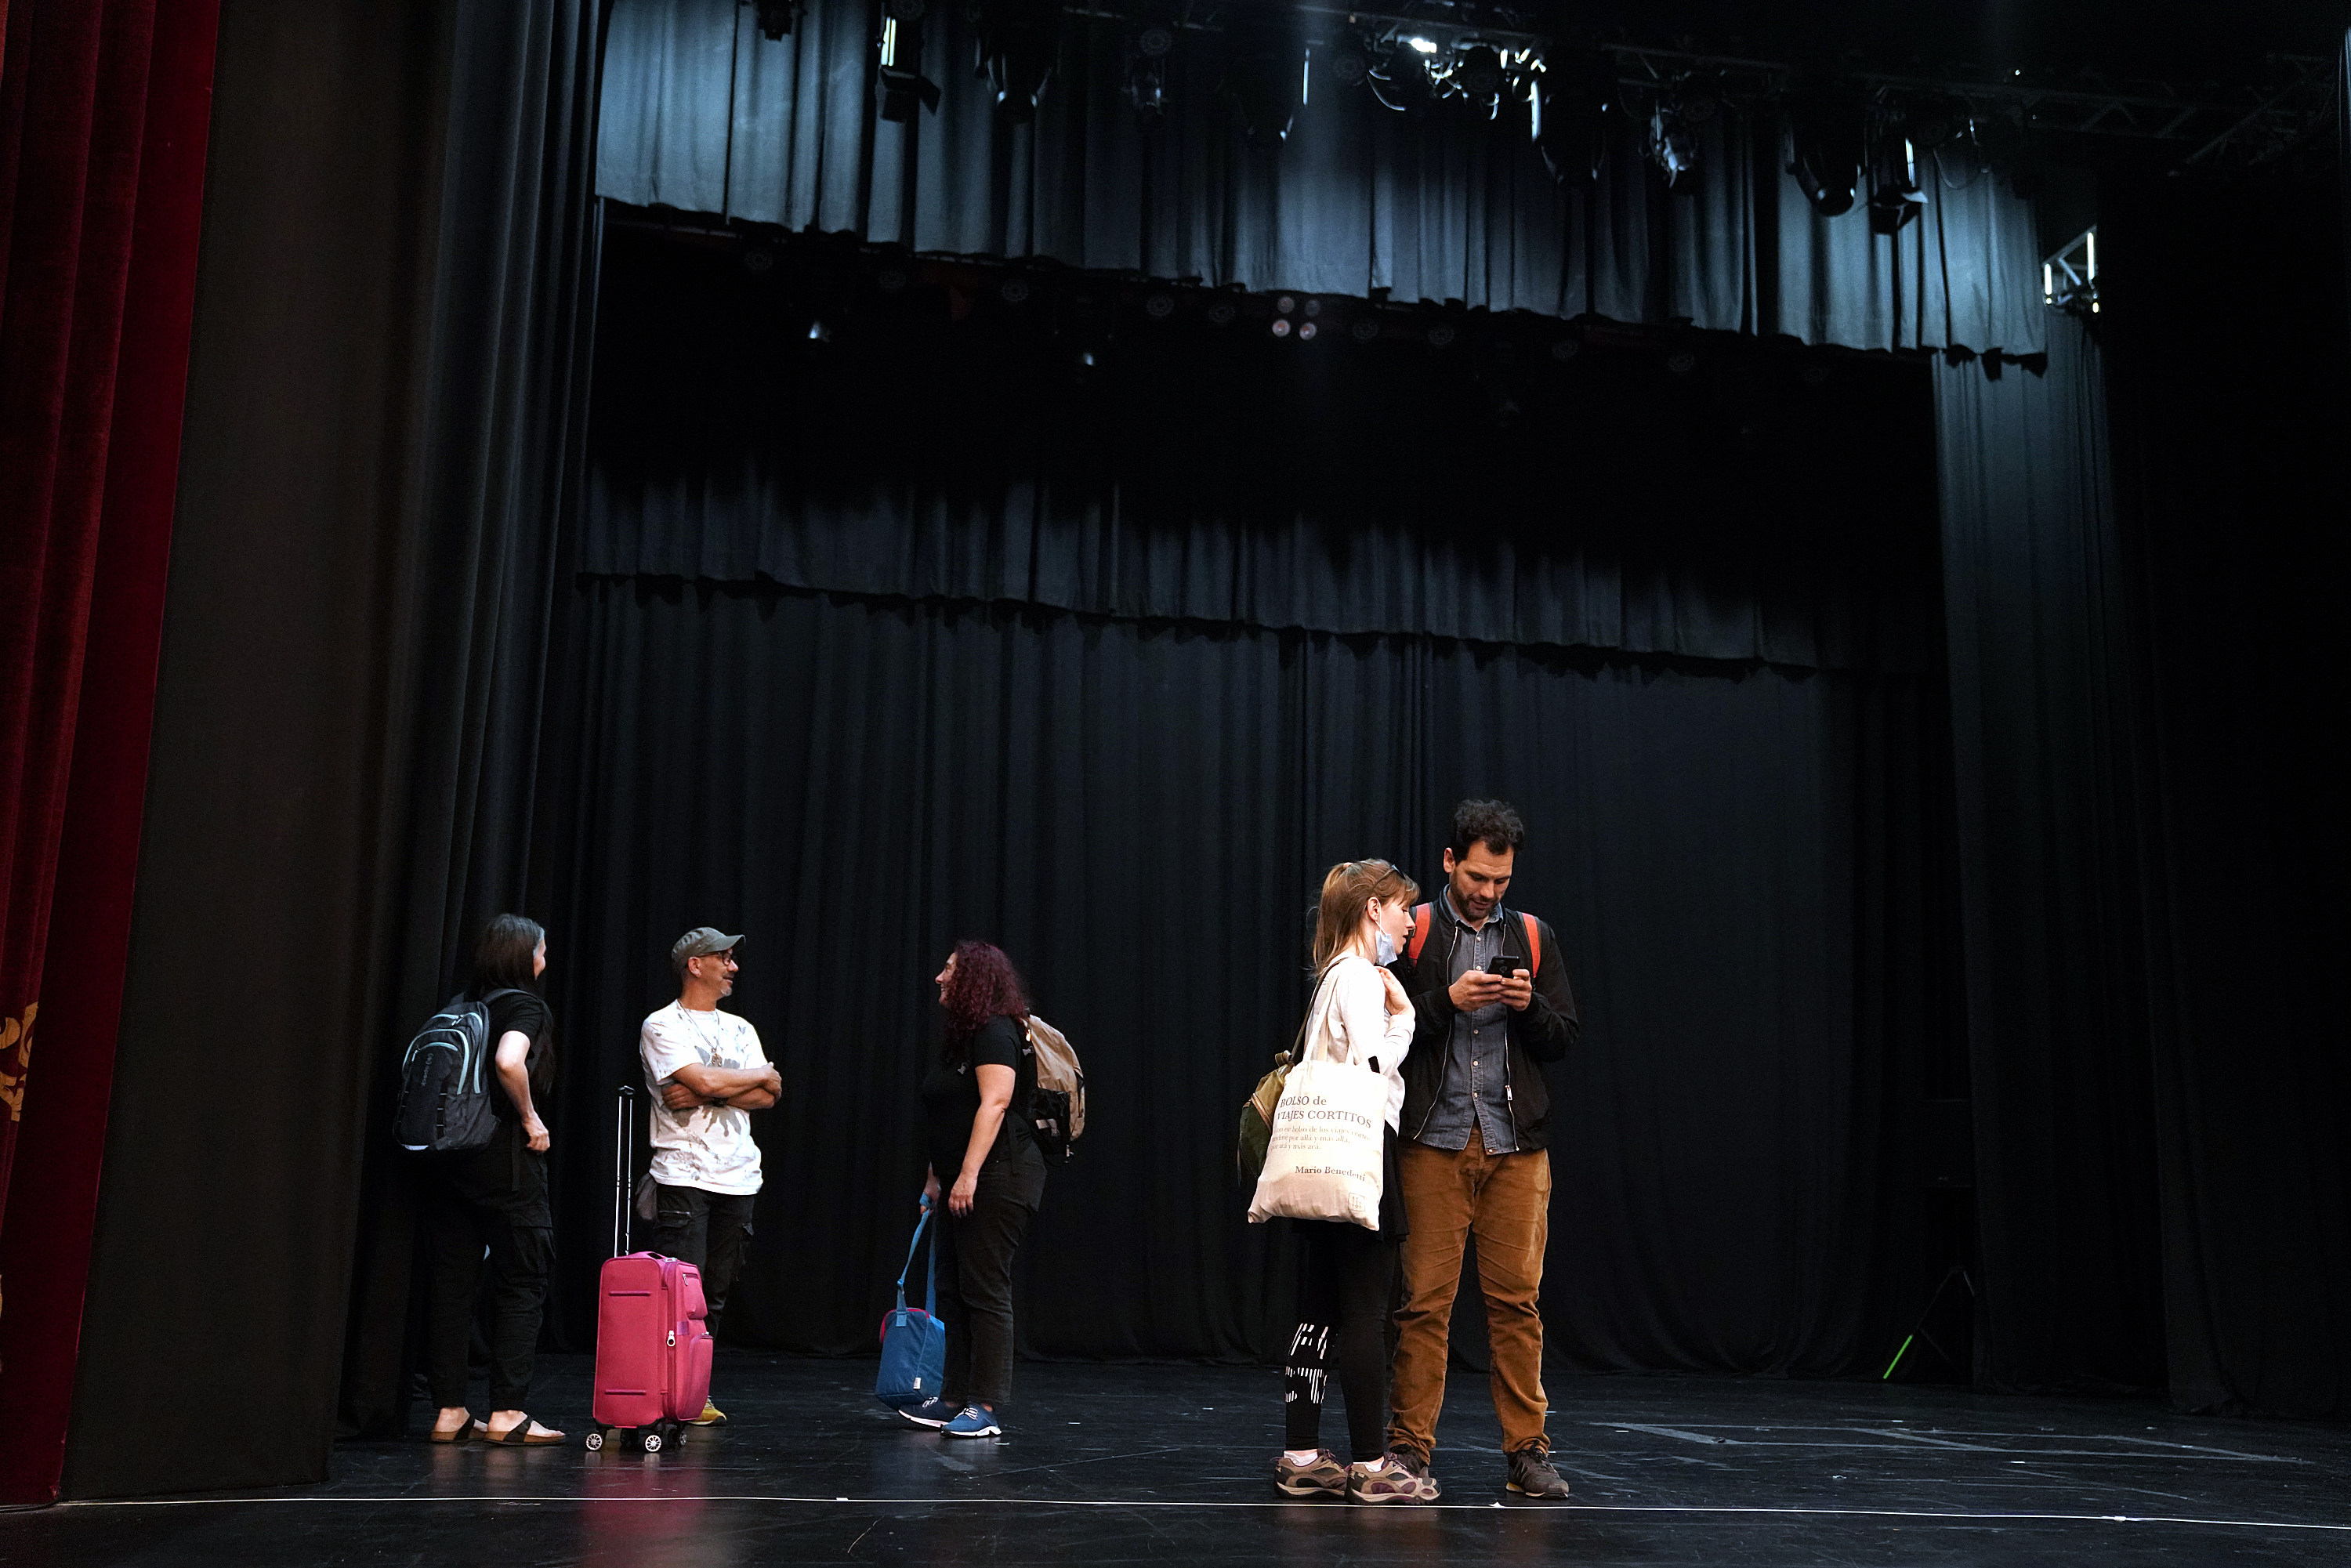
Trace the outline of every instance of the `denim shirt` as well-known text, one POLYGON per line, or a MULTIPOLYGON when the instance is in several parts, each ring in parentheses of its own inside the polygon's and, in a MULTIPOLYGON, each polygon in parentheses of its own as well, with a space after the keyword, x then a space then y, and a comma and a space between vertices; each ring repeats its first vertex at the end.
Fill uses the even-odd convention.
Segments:
MULTIPOLYGON (((1454 1014, 1442 1089, 1423 1126, 1412 1131, 1412 1141, 1427 1146, 1456 1151, 1466 1148, 1473 1123, 1479 1128, 1485 1151, 1493 1154, 1515 1152, 1518 1143, 1508 1096, 1508 1007, 1499 1001, 1473 1012, 1454 1014)), ((1472 967, 1481 968, 1504 951, 1504 923, 1491 916, 1475 931, 1457 914, 1447 887, 1435 903, 1431 918, 1449 922, 1449 931, 1430 933, 1432 940, 1449 936, 1453 946, 1447 977, 1448 985, 1472 967)))

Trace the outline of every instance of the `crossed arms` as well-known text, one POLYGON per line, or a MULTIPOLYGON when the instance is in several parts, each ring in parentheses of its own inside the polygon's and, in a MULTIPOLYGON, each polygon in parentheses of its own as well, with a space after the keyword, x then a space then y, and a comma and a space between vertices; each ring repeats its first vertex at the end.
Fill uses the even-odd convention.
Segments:
POLYGON ((678 1068, 660 1087, 664 1106, 675 1112, 708 1105, 723 1105, 747 1111, 765 1109, 776 1104, 780 1092, 780 1073, 772 1066, 758 1069, 726 1069, 693 1062, 678 1068))

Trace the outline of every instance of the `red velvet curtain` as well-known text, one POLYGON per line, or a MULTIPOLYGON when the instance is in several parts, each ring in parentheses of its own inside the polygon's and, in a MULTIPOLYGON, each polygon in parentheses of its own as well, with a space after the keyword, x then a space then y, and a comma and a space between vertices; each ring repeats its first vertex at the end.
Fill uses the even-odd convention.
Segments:
POLYGON ((188 350, 218 0, 0 0, 0 1501, 54 1499, 70 1398, 137 856, 188 350))

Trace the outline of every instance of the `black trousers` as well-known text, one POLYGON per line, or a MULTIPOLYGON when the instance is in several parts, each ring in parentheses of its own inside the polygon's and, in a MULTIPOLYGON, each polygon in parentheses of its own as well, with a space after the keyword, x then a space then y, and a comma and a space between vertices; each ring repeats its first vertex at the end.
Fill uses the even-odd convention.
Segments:
POLYGON ((1385 1335, 1399 1249, 1397 1243, 1364 1228, 1340 1221, 1291 1220, 1288 1222, 1297 1239, 1297 1322, 1284 1360, 1286 1448, 1301 1450, 1319 1447, 1322 1414, 1333 1372, 1345 1402, 1353 1459, 1369 1462, 1384 1453, 1387 1352, 1385 1335))
POLYGON ((513 1130, 504 1128, 490 1147, 436 1165, 422 1176, 421 1205, 430 1272, 427 1325, 428 1375, 435 1402, 444 1408, 467 1406, 468 1350, 486 1253, 491 1270, 491 1377, 488 1409, 526 1409, 554 1249, 545 1155, 530 1153, 513 1130))
POLYGON ((701 1274, 709 1325, 714 1334, 732 1286, 738 1277, 751 1233, 755 1195, 720 1195, 692 1187, 656 1185, 657 1207, 653 1249, 695 1266, 701 1274))
POLYGON ((982 1166, 971 1211, 936 1228, 939 1313, 946 1332, 942 1397, 949 1406, 985 1405, 1000 1411, 1008 1397, 1015 1345, 1011 1276, 1014 1258, 1041 1197, 1047 1171, 1036 1148, 1023 1144, 1019 1154, 982 1166))

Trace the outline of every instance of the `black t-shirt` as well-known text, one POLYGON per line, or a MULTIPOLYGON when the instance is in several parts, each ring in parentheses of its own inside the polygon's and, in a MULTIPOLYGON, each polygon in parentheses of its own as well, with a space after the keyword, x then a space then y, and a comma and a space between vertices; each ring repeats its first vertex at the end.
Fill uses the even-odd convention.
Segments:
POLYGON ((960 1173, 981 1102, 976 1070, 980 1065, 1008 1066, 1017 1073, 1013 1093, 987 1161, 992 1163, 1014 1156, 1034 1141, 1031 1103, 1036 1079, 1035 1062, 1019 1020, 1003 1015, 987 1020, 971 1040, 966 1066, 952 1069, 935 1056, 922 1085, 927 1158, 943 1186, 952 1186, 960 1173))
MULTIPOLYGON (((495 1072, 495 1055, 498 1043, 508 1031, 519 1031, 529 1037, 531 1042, 525 1061, 535 1109, 543 1122, 547 1121, 555 1074, 551 1013, 541 998, 528 990, 514 989, 488 999, 488 1041, 495 1072)), ((494 1109, 502 1121, 518 1123, 520 1114, 501 1083, 491 1096, 494 1109)))

